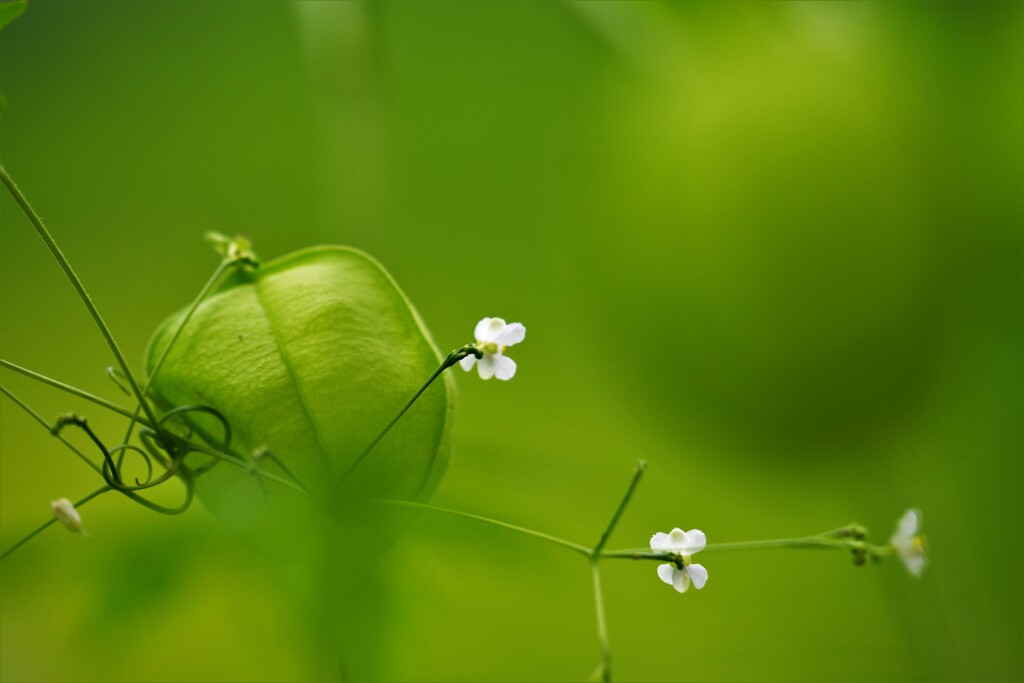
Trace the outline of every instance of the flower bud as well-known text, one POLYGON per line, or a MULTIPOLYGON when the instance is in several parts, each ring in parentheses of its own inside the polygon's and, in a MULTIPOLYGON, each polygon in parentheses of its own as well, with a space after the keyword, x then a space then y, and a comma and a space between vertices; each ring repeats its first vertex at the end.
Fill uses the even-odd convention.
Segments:
POLYGON ((83 529, 81 518, 77 510, 68 498, 60 498, 51 502, 51 510, 55 518, 59 521, 70 531, 76 533, 82 533, 83 529))

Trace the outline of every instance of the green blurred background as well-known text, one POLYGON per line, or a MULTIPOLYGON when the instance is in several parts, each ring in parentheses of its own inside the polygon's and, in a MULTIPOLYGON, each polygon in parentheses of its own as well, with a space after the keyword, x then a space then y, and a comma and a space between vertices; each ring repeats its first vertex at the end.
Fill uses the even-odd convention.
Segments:
MULTIPOLYGON (((1020 3, 204 3, 38 2, 2 33, 2 161, 40 211, 138 368, 151 330, 193 296, 217 262, 200 237, 206 230, 248 231, 265 259, 316 243, 352 244, 379 257, 409 295, 444 349, 466 343, 478 318, 495 314, 528 326, 513 382, 484 382, 461 372, 454 461, 433 502, 500 518, 592 545, 610 515, 639 457, 651 466, 610 545, 642 547, 653 532, 700 526, 712 542, 810 534, 857 520, 884 542, 906 506, 923 509, 933 565, 915 582, 896 561, 857 569, 840 552, 703 553, 710 581, 682 597, 656 579, 653 562, 603 565, 615 674, 622 680, 1019 680, 1024 676, 1022 566, 1022 237, 1024 173, 1024 6, 1020 3)), ((86 508, 91 541, 52 528, 0 566, 0 676, 5 680, 287 680, 312 676, 309 628, 285 568, 234 539, 198 504, 181 518, 164 518, 114 497, 86 508)), ((381 676, 396 680, 579 680, 591 675, 599 656, 587 566, 567 552, 472 523, 420 515, 379 560, 364 560, 388 597, 387 618, 368 635, 385 653, 381 676)), ((2 197, 2 357, 115 399, 123 398, 102 373, 113 361, 69 285, 8 195, 2 197)), ((47 517, 49 500, 91 491, 96 478, 8 401, 2 403, 0 538, 4 548, 47 517)), ((124 424, 91 407, 5 371, 4 382, 47 417, 75 408, 113 441, 124 424)))

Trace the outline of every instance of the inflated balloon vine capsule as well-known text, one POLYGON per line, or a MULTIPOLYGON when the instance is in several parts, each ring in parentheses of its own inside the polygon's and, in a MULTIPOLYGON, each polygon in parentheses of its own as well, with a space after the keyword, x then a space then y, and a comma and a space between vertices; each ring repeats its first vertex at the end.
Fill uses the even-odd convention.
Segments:
MULTIPOLYGON (((317 501, 364 496, 417 500, 429 496, 444 471, 451 451, 450 436, 455 386, 450 374, 432 385, 369 453, 364 451, 398 409, 443 360, 418 314, 392 278, 376 260, 357 250, 333 245, 302 250, 253 268, 239 269, 198 307, 171 348, 151 387, 153 397, 164 410, 186 405, 207 405, 222 414, 232 431, 231 451, 259 466, 294 479, 317 501)), ((196 493, 215 514, 244 525, 267 503, 295 493, 242 468, 212 461, 210 469, 196 479, 196 493)), ((151 374, 186 312, 169 317, 156 332, 147 351, 147 369, 151 374)), ((222 426, 201 413, 191 425, 199 435, 214 443, 222 426)))

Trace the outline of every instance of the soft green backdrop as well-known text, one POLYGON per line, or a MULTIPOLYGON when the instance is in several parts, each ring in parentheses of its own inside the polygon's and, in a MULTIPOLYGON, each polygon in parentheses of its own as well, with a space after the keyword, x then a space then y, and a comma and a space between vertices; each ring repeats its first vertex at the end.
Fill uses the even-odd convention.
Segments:
MULTIPOLYGON (((41 212, 138 368, 150 331, 195 294, 217 261, 200 237, 206 230, 247 231, 267 258, 316 243, 346 243, 370 251, 392 271, 445 349, 467 342, 478 318, 494 314, 525 323, 530 334, 514 351, 520 373, 508 384, 463 375, 453 463, 434 500, 593 544, 640 457, 651 466, 611 545, 630 548, 673 526, 702 527, 712 542, 815 533, 856 519, 883 541, 907 505, 923 509, 933 565, 915 582, 896 561, 857 569, 839 552, 705 553, 708 587, 681 596, 659 582, 652 564, 606 563, 605 582, 616 677, 626 680, 1020 680, 1022 672, 1022 236, 1024 172, 1024 6, 1020 2, 811 4, 38 2, 2 33, 2 160, 41 212)), ((4 680, 282 680, 311 675, 309 636, 284 568, 232 539, 199 504, 182 518, 163 518, 114 497, 86 509, 90 541, 53 528, 0 566, 0 677, 4 680)), ((580 680, 598 661, 589 573, 578 556, 472 523, 422 517, 371 567, 390 596, 387 624, 372 634, 387 654, 382 675, 397 680, 580 680)), ((2 357, 117 399, 103 372, 113 362, 72 290, 7 194, 2 197, 2 357)), ((2 402, 0 540, 5 547, 46 517, 49 499, 91 491, 94 476, 8 402, 2 402)), ((93 408, 6 372, 2 380, 49 417, 76 408, 114 441, 124 426, 93 408)))

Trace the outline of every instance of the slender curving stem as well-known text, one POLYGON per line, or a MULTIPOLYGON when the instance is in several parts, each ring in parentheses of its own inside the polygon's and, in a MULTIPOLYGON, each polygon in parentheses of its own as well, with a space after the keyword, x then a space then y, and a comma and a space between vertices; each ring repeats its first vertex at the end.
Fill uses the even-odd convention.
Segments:
MULTIPOLYGON (((55 517, 51 518, 14 544, 0 555, 0 562, 23 545, 46 529, 57 521, 55 517)), ((112 490, 110 486, 103 486, 84 497, 74 504, 75 508, 79 508, 98 496, 108 491, 112 490)))
POLYGON ((469 355, 482 356, 482 352, 474 345, 469 344, 452 351, 416 392, 372 441, 357 457, 347 469, 341 479, 346 480, 364 460, 373 449, 404 415, 431 384, 447 369, 469 355))
POLYGON ((469 519, 524 535, 539 539, 568 549, 585 556, 590 556, 592 552, 590 548, 547 534, 478 515, 417 502, 388 499, 374 499, 369 502, 399 507, 426 510, 443 514, 469 519))
POLYGON ((646 468, 646 462, 640 459, 635 466, 633 476, 627 489, 619 505, 599 540, 592 550, 592 557, 596 559, 600 556, 603 549, 629 502, 646 468))
MULTIPOLYGON (((234 261, 225 258, 219 264, 212 275, 200 291, 187 310, 185 315, 176 328, 169 342, 156 363, 152 372, 147 378, 141 393, 146 395, 169 354, 187 324, 202 302, 219 282, 229 266, 233 265, 234 261)), ((130 420, 123 443, 128 443, 142 408, 141 402, 136 408, 130 420)))
MULTIPOLYGON (((40 382, 84 399, 126 417, 131 417, 133 412, 112 402, 73 386, 33 371, 6 360, 0 359, 0 367, 8 369, 40 382)), ((147 427, 151 427, 151 422, 139 420, 147 427)))
POLYGON ((102 475, 102 468, 96 464, 69 441, 59 434, 54 432, 54 426, 49 423, 26 403, 5 387, 0 384, 0 392, 6 396, 44 428, 58 439, 80 458, 81 460, 98 474, 102 475))
POLYGON ((135 396, 151 424, 156 425, 157 419, 152 407, 146 400, 139 386, 109 328, 96 307, 80 279, 74 271, 69 262, 25 196, 14 182, 4 167, 0 164, 0 179, 19 205, 67 276, 95 323, 128 381, 135 396))
MULTIPOLYGON (((142 393, 146 395, 169 354, 185 327, 200 305, 221 279, 228 267, 238 262, 224 257, 218 265, 213 274, 202 288, 187 310, 185 315, 176 327, 170 340, 155 365, 152 373, 148 375, 143 388, 142 393)), ((137 404, 127 427, 123 443, 128 443, 132 435, 135 425, 139 420, 142 404, 137 404)), ((123 461, 123 452, 118 458, 118 467, 123 461)))

